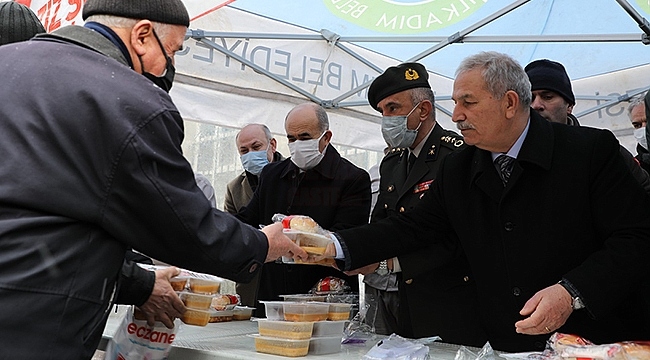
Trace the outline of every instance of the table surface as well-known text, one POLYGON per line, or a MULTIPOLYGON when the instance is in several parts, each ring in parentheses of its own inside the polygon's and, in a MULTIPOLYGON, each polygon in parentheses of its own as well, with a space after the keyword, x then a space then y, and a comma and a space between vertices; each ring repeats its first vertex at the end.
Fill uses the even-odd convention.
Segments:
MULTIPOLYGON (((188 360, 227 359, 249 360, 254 359, 279 359, 284 357, 256 352, 253 338, 248 335, 257 333, 257 323, 253 321, 233 321, 231 322, 211 323, 204 327, 183 324, 179 329, 169 354, 169 360, 180 359, 188 360)), ((368 340, 365 345, 359 345, 343 344, 340 352, 326 355, 307 355, 301 359, 319 359, 323 360, 336 359, 361 359, 375 343, 387 337, 378 335, 373 339, 368 340)), ((459 348, 457 345, 436 342, 429 345, 429 354, 431 359, 453 360, 459 348)), ((103 334, 104 340, 100 345, 100 350, 105 350, 106 343, 115 333, 125 313, 125 307, 120 306, 117 311, 112 311, 103 334)), ((475 352, 480 350, 475 348, 469 348, 475 352)))

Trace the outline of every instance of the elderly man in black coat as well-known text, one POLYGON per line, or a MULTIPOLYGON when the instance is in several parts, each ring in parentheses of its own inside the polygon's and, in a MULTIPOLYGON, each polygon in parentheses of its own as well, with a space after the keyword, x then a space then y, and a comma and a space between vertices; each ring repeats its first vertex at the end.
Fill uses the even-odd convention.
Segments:
MULTIPOLYGON (((295 107, 286 115, 285 128, 291 154, 290 158, 266 165, 261 172, 259 184, 251 200, 236 216, 241 220, 254 226, 271 224, 273 215, 278 213, 288 215, 308 215, 325 228, 338 230, 366 224, 369 217, 371 200, 370 179, 369 174, 342 157, 330 143, 332 137, 327 114, 321 106, 311 103, 305 103, 295 107)), ((257 296, 258 300, 279 300, 279 295, 306 293, 323 277, 334 276, 345 279, 353 290, 358 290, 358 281, 356 276, 347 276, 340 271, 329 268, 298 264, 269 263, 262 268, 257 296)), ((255 316, 264 316, 264 307, 259 305, 255 316)))
POLYGON ((432 190, 414 210, 371 225, 338 232, 342 252, 337 255, 345 269, 353 269, 433 243, 443 247, 456 237, 465 253, 477 283, 481 322, 494 349, 513 352, 543 349, 549 334, 556 331, 580 335, 596 343, 649 339, 648 320, 643 318, 639 289, 650 272, 647 260, 650 254, 650 200, 625 166, 615 137, 607 130, 569 126, 547 122, 529 108, 531 98, 530 83, 521 66, 507 55, 487 51, 465 59, 458 69, 452 97, 456 104, 452 118, 464 136, 468 148, 449 155, 439 172, 432 190), (441 232, 452 236, 439 237, 441 232))

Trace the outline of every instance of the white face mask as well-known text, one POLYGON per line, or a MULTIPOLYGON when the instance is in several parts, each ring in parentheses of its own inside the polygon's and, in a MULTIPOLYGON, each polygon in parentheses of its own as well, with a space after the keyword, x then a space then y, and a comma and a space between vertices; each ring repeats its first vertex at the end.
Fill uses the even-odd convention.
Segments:
POLYGON ((644 149, 648 150, 648 147, 646 135, 646 130, 645 126, 640 128, 634 130, 634 136, 637 141, 644 149))
POLYGON ((324 156, 319 150, 319 144, 320 140, 326 133, 325 131, 318 139, 302 140, 297 140, 288 144, 292 162, 299 168, 306 171, 313 168, 318 165, 324 156))

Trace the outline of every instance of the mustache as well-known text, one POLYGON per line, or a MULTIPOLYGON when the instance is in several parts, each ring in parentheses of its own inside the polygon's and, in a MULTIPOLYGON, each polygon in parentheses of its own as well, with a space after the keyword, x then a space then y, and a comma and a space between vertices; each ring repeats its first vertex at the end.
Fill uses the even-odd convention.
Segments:
POLYGON ((475 127, 471 124, 466 121, 459 121, 461 122, 457 122, 456 125, 458 130, 464 130, 475 129, 475 127))

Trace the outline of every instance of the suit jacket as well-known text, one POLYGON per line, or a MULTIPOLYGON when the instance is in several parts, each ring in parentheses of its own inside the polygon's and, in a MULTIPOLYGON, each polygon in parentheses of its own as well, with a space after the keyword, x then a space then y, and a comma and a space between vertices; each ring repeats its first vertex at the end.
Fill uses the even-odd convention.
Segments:
MULTIPOLYGON (((232 214, 236 214, 242 208, 250 201, 253 195, 254 191, 249 180, 249 176, 255 176, 245 171, 233 179, 227 184, 224 202, 224 211, 232 214)), ((284 158, 281 153, 276 151, 273 155, 273 162, 282 161, 284 158)))
POLYGON ((243 207, 248 204, 253 195, 253 191, 246 175, 246 172, 243 172, 229 182, 226 187, 226 193, 224 203, 224 211, 230 213, 235 214, 243 207))
MULTIPOLYGON (((483 346, 487 340, 479 328, 476 310, 476 291, 474 280, 464 255, 460 251, 450 255, 449 260, 443 264, 432 261, 432 253, 438 250, 434 247, 429 247, 423 251, 417 251, 400 256, 399 261, 402 271, 398 279, 400 305, 398 318, 399 334, 411 338, 429 337, 438 335, 446 342, 483 346), (421 311, 428 308, 432 311, 421 311)), ((455 151, 465 147, 462 137, 436 124, 425 142, 417 159, 407 174, 409 152, 404 149, 393 149, 383 160, 380 169, 380 192, 377 203, 372 214, 371 222, 376 222, 392 215, 412 210, 421 200, 431 187, 440 166, 445 157, 455 151)), ((370 274, 363 277, 367 285, 382 284, 382 280, 399 275, 395 274, 384 276, 370 274)))
POLYGON ((639 288, 650 272, 647 259, 650 255, 650 200, 623 162, 616 139, 610 131, 596 129, 573 127, 548 122, 532 112, 529 129, 507 185, 503 187, 489 153, 472 146, 448 156, 438 174, 434 188, 412 212, 389 218, 378 224, 340 232, 346 257, 345 268, 357 268, 425 245, 462 246, 476 280, 482 324, 493 347, 503 351, 540 350, 549 335, 532 336, 516 334, 514 323, 523 318, 518 314, 526 301, 538 291, 566 278, 578 289, 588 308, 573 312, 558 332, 578 334, 599 344, 625 340, 650 339, 647 322, 641 315, 639 288), (449 238, 439 237, 445 232, 453 236, 449 238))
MULTIPOLYGON (((340 156, 336 149, 329 145, 321 162, 313 169, 302 173, 290 159, 269 164, 264 167, 260 176, 260 182, 250 202, 236 215, 239 219, 254 226, 271 224, 273 214, 298 215, 306 215, 311 217, 324 229, 339 230, 367 223, 370 211, 371 195, 369 174, 340 156)), ((334 276, 345 279, 354 291, 358 290, 357 276, 348 277, 336 269, 320 266, 268 263, 263 266, 258 293, 258 300, 279 300, 279 294, 307 293, 318 280, 327 276, 334 276)), ((258 306, 257 316, 263 315, 263 307, 258 306)))

